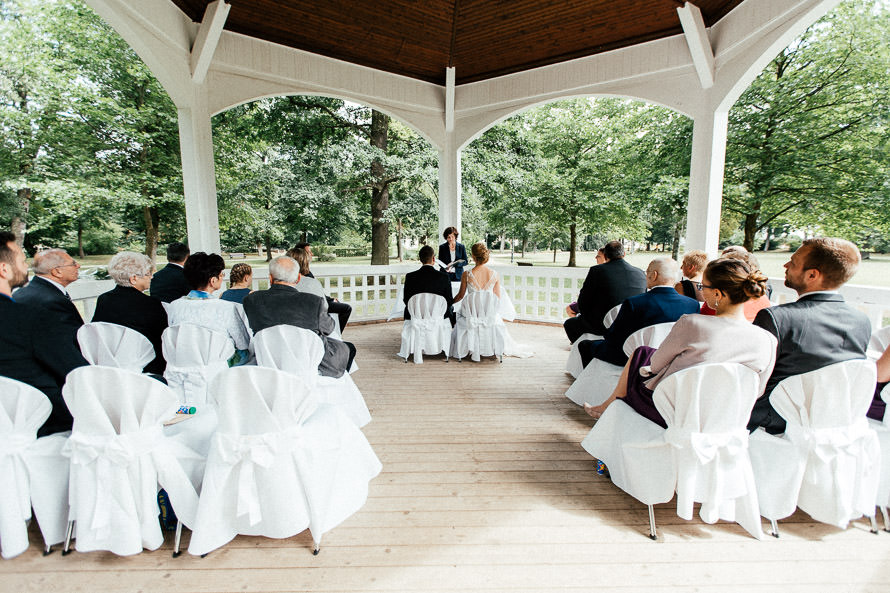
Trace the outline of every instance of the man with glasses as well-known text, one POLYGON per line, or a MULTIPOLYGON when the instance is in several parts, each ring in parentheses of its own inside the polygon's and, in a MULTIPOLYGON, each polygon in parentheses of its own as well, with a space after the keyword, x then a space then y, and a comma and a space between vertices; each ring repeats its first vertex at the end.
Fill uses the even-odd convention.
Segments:
POLYGON ((771 434, 779 434, 785 431, 785 421, 769 404, 769 395, 783 378, 816 370, 828 365, 849 360, 865 358, 871 330, 870 323, 865 314, 847 305, 837 290, 855 274, 860 262, 860 250, 852 243, 843 239, 829 238, 806 239, 785 265, 785 285, 799 293, 798 301, 760 310, 753 322, 778 338, 776 363, 763 395, 755 403, 748 426, 749 431, 761 427, 771 434))
POLYGON ((33 265, 35 276, 27 285, 16 292, 15 297, 17 302, 39 307, 49 312, 51 317, 56 322, 57 331, 64 332, 76 344, 76 332, 83 324, 83 319, 69 296, 67 287, 78 279, 80 265, 63 249, 51 249, 35 254, 33 265))
POLYGON ((0 375, 28 384, 43 392, 52 403, 52 413, 38 432, 38 436, 69 430, 72 424, 72 418, 62 398, 61 389, 68 372, 87 363, 68 337, 59 333, 54 319, 45 314, 45 310, 19 302, 20 290, 13 295, 12 290, 26 283, 28 270, 24 252, 16 243, 13 233, 0 230, 0 329, 0 375))

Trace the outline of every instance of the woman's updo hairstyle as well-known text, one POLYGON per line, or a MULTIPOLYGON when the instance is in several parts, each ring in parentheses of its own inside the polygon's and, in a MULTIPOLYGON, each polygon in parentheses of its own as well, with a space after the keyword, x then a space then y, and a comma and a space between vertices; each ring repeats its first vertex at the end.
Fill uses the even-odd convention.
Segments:
POLYGON ((229 278, 230 284, 234 285, 244 281, 248 276, 252 276, 252 269, 250 265, 245 263, 238 263, 231 268, 229 278))
POLYGON ((490 256, 490 252, 485 243, 481 242, 476 242, 471 248, 471 253, 477 264, 484 264, 488 262, 490 256))
POLYGON ((757 269, 752 269, 743 259, 721 258, 710 262, 705 269, 703 279, 704 283, 727 294, 731 303, 736 304, 759 298, 766 294, 767 277, 757 269))

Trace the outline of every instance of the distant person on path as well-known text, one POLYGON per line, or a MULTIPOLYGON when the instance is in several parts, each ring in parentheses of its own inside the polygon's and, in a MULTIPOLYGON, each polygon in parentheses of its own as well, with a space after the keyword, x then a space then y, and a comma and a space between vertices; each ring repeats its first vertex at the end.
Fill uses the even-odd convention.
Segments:
POLYGON ((175 242, 168 245, 166 255, 168 263, 159 271, 155 273, 150 284, 149 293, 152 297, 168 303, 188 294, 191 289, 185 277, 183 269, 190 253, 188 246, 182 243, 175 242))
POLYGON ((459 233, 456 227, 450 226, 444 230, 443 235, 445 242, 439 245, 438 254, 438 260, 447 265, 457 262, 444 272, 448 274, 450 282, 457 282, 461 281, 464 268, 468 261, 467 252, 465 246, 457 241, 459 233))
POLYGON ((602 321, 608 311, 628 298, 645 292, 647 285, 646 274, 641 270, 627 263, 624 258, 625 254, 623 246, 620 241, 611 241, 604 246, 603 251, 604 263, 592 266, 589 270, 577 300, 578 316, 567 319, 564 323, 564 328, 570 342, 574 343, 583 333, 590 333, 600 336, 605 335, 606 329, 602 321))

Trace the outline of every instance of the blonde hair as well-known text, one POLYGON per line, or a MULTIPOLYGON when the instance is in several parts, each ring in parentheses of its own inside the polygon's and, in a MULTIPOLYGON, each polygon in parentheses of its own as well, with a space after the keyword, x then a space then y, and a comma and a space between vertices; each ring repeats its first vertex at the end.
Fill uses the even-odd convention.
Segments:
POLYGON ((682 267, 689 268, 693 268, 698 272, 702 272, 707 264, 708 262, 708 257, 707 253, 701 250, 692 250, 685 253, 682 262, 682 267))
POLYGON ((237 284, 245 280, 248 276, 252 276, 252 269, 250 265, 245 263, 238 263, 231 268, 229 278, 230 284, 237 284))
POLYGON ((488 262, 490 257, 490 252, 486 245, 482 242, 476 242, 471 248, 471 252, 473 257, 477 264, 484 264, 488 262))

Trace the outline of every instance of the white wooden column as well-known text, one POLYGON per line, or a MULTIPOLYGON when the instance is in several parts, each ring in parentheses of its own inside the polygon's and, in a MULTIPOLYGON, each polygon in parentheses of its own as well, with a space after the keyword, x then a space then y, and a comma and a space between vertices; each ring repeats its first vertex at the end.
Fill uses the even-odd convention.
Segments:
POLYGON ((700 249, 706 251, 712 257, 716 255, 718 247, 728 121, 728 112, 724 111, 706 110, 694 118, 686 238, 686 249, 700 249))
POLYGON ((220 253, 219 228, 211 119, 206 96, 202 88, 198 87, 190 106, 178 108, 178 116, 188 237, 189 248, 192 252, 203 251, 210 253, 220 253))
POLYGON ((461 223, 461 158, 460 151, 453 147, 453 143, 449 142, 445 148, 438 151, 439 190, 439 237, 441 241, 441 234, 447 226, 453 226, 462 232, 461 223))

